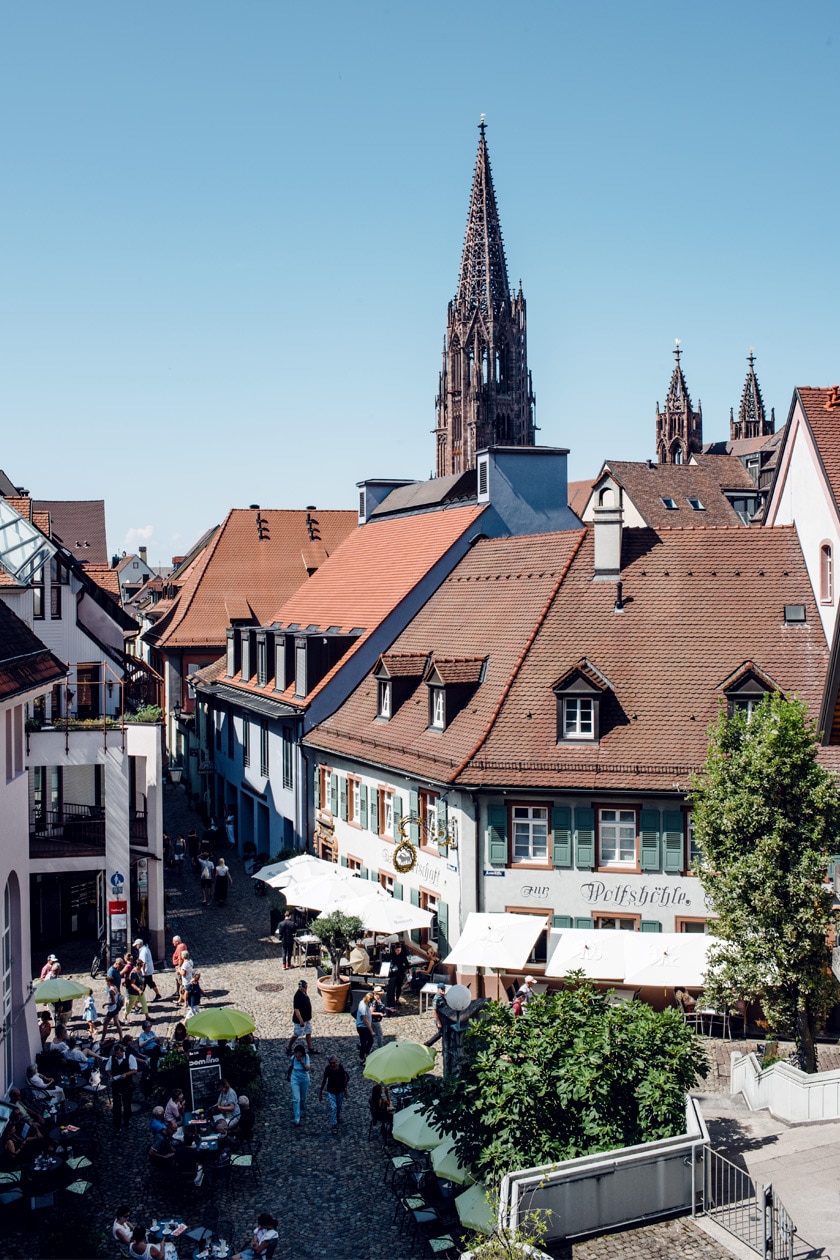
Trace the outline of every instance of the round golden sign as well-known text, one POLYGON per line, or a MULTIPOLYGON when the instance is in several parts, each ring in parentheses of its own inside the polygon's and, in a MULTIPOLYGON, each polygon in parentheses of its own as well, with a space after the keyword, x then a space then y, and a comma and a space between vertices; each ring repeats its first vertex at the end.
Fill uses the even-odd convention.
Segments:
POLYGON ((396 848, 392 859, 394 868, 399 874, 406 874, 413 869, 417 861, 417 851, 414 845, 405 839, 396 848))

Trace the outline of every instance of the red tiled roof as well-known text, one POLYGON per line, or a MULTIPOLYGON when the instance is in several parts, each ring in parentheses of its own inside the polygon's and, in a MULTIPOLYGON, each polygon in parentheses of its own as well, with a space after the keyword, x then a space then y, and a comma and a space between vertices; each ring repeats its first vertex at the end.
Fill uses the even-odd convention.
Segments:
POLYGON ((32 517, 32 503, 31 499, 27 497, 7 496, 6 500, 15 511, 25 520, 31 521, 32 517))
POLYGON ((426 676, 426 680, 436 676, 444 686, 451 685, 455 686, 477 684, 480 680, 487 656, 464 658, 442 658, 438 656, 434 656, 429 666, 426 676))
POLYGON ((230 620, 227 603, 247 601, 258 623, 268 624, 276 607, 307 581, 307 570, 301 554, 310 541, 307 517, 311 516, 317 524, 320 541, 329 554, 358 526, 355 511, 318 511, 233 509, 210 541, 177 578, 182 586, 165 618, 157 622, 154 641, 161 650, 200 647, 223 649, 230 620), (263 539, 258 536, 257 515, 263 520, 263 539))
POLYGON ((567 492, 567 499, 568 505, 579 517, 584 510, 591 494, 593 483, 591 479, 580 481, 572 481, 568 483, 567 492))
POLYGON ((52 537, 60 541, 71 555, 80 562, 107 565, 109 561, 105 528, 105 507, 104 500, 74 501, 33 501, 33 510, 37 512, 48 512, 51 520, 52 537))
POLYGON ((799 387, 796 392, 801 404, 825 470, 827 480, 840 513, 840 406, 830 404, 837 387, 826 389, 799 387))
POLYGON ((483 680, 443 733, 429 729, 427 689, 415 673, 416 685, 388 722, 377 721, 377 683, 372 671, 345 703, 306 737, 306 743, 413 773, 425 773, 441 781, 453 776, 459 764, 475 750, 494 721, 494 715, 585 531, 579 530, 552 534, 486 539, 476 543, 396 641, 389 656, 425 659, 434 652, 437 660, 461 656, 487 661, 483 680))
POLYGON ((741 520, 723 493, 723 489, 741 489, 754 494, 755 488, 750 476, 738 459, 724 455, 700 455, 696 462, 680 465, 639 462, 607 461, 603 470, 611 472, 648 525, 653 529, 704 528, 715 526, 742 526, 741 520), (703 504, 702 510, 695 510, 688 501, 693 497, 703 504), (676 509, 668 509, 662 501, 668 497, 676 503, 676 509))
POLYGON ((108 565, 85 563, 85 572, 99 587, 118 602, 120 602, 120 591, 118 570, 108 565))
POLYGON ((0 599, 0 699, 6 700, 37 687, 44 690, 67 674, 67 668, 46 647, 30 628, 13 613, 4 602, 0 599))
POLYGON ((421 677, 425 672, 428 661, 427 655, 422 653, 399 653, 389 652, 383 654, 380 659, 381 670, 391 678, 408 677, 421 677))
POLYGON ((828 650, 794 527, 768 529, 630 530, 624 534, 623 611, 615 612, 615 585, 592 581, 593 557, 591 531, 557 597, 479 756, 463 770, 463 782, 608 790, 671 790, 705 759, 708 729, 720 705, 719 685, 748 658, 790 695, 798 694, 818 716, 828 661, 828 650), (598 747, 557 743, 557 714, 550 683, 580 658, 581 650, 610 679, 613 689, 602 701, 601 738, 598 747), (807 621, 802 625, 785 625, 784 605, 804 604, 807 621))

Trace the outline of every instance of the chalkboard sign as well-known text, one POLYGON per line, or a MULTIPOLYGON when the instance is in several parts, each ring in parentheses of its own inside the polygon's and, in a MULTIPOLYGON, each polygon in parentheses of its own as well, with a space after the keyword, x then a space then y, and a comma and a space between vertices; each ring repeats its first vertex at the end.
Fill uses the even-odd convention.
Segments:
POLYGON ((190 1087, 193 1111, 200 1109, 208 1110, 217 1103, 221 1076, 221 1069, 219 1060, 216 1056, 209 1059, 205 1056, 197 1060, 191 1062, 189 1067, 190 1087))

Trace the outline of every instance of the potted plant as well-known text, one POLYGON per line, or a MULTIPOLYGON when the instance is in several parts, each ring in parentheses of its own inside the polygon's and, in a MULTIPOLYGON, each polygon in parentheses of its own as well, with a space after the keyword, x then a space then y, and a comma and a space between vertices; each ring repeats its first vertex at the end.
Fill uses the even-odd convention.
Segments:
POLYGON ((339 1013, 345 1009, 350 984, 350 980, 342 980, 340 974, 340 962, 343 955, 348 949, 350 941, 360 936, 363 930, 363 924, 360 918, 337 911, 319 916, 311 925, 311 932, 317 936, 328 953, 332 964, 332 974, 318 979, 317 986, 321 995, 325 1012, 332 1013, 339 1013))

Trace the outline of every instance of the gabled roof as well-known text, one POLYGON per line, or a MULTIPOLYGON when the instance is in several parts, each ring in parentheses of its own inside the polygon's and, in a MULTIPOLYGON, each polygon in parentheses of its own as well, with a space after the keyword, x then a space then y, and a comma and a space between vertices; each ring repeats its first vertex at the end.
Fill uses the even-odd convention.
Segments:
POLYGON ((573 680, 581 678, 591 685, 597 692, 603 692, 612 689, 612 685, 607 677, 599 671, 587 658, 582 657, 572 668, 568 670, 554 683, 552 688, 555 692, 568 689, 573 680))
POLYGON ((448 658, 434 655, 429 664, 424 681, 438 683, 443 686, 454 686, 475 685, 480 682, 487 660, 487 656, 461 657, 452 657, 448 658))
POLYGON ((379 677, 388 678, 420 678, 425 673, 428 662, 428 656, 424 653, 403 653, 387 652, 381 656, 374 673, 379 677))
POLYGON ((475 676, 475 664, 486 658, 486 671, 466 706, 461 709, 443 732, 430 730, 426 688, 417 674, 415 685, 387 723, 378 719, 376 669, 369 674, 336 712, 306 736, 305 743, 414 774, 424 774, 442 782, 454 776, 460 763, 476 750, 492 726, 493 719, 586 531, 579 530, 532 536, 519 536, 481 540, 468 552, 395 642, 388 656, 442 660, 470 659, 470 676, 475 676))
POLYGON ((742 521, 725 495, 723 490, 738 490, 756 494, 755 487, 748 473, 738 460, 727 456, 699 455, 686 464, 660 464, 652 462, 606 461, 595 485, 599 484, 606 474, 610 473, 650 528, 706 528, 718 526, 742 526, 742 521), (702 510, 695 510, 688 501, 693 498, 702 503, 702 510), (665 507, 664 499, 671 499, 676 505, 676 510, 665 507))
POLYGON ((247 607, 246 618, 264 624, 271 621, 274 610, 307 580, 313 531, 326 552, 330 555, 357 526, 356 512, 253 509, 233 509, 208 543, 196 554, 191 554, 170 581, 181 587, 168 611, 148 634, 149 641, 162 651, 195 647, 223 651, 233 608, 236 620, 247 607))
POLYGON ((33 501, 33 512, 49 512, 53 538, 61 542, 70 554, 84 564, 90 562, 101 565, 107 565, 109 561, 106 538, 105 521, 105 505, 103 500, 73 501, 33 501))
POLYGON ((724 694, 744 684, 748 679, 753 678, 760 683, 765 690, 772 691, 779 690, 777 682, 762 670, 752 661, 745 661, 731 674, 719 684, 718 689, 724 694))
POLYGON ((4 602, 0 599, 0 700, 7 700, 37 688, 44 690, 67 675, 67 667, 54 656, 28 626, 13 613, 4 602))
POLYGON ((92 581, 110 596, 119 603, 120 597, 120 590, 118 572, 109 565, 104 565, 85 563, 85 571, 92 581))

